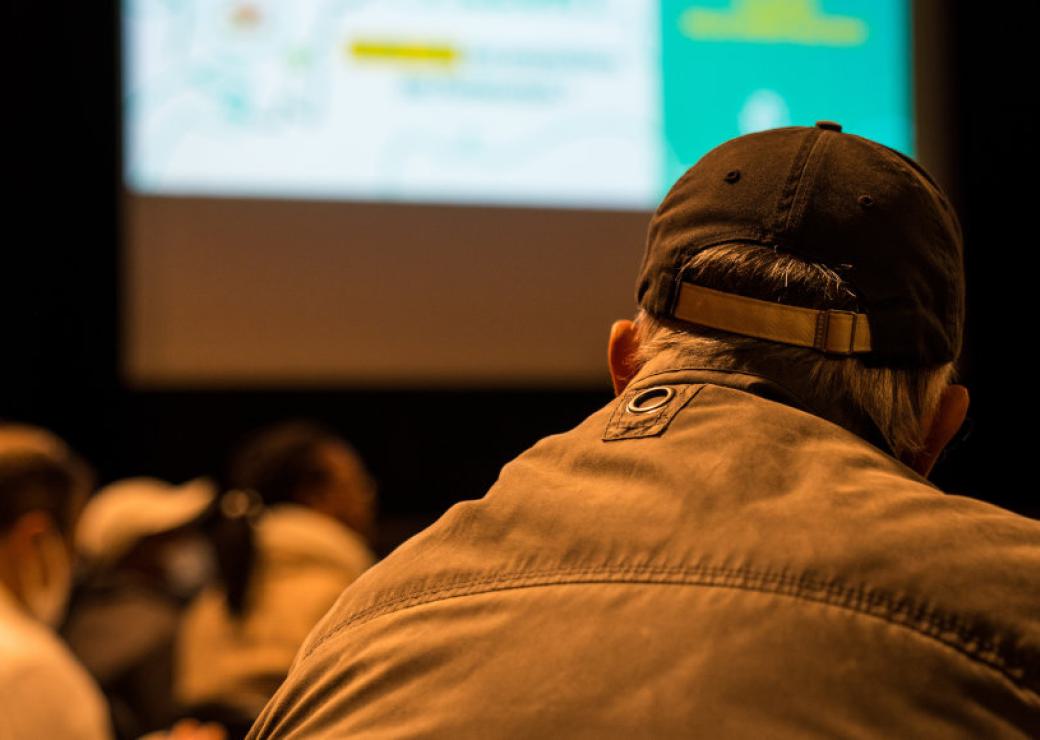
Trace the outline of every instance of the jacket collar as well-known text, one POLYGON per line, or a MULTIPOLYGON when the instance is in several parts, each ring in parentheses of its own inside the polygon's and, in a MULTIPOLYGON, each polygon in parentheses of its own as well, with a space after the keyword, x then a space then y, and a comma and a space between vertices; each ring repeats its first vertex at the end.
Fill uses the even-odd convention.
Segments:
POLYGON ((877 426, 866 414, 851 411, 835 403, 825 408, 805 400, 813 398, 811 380, 794 372, 778 369, 770 370, 768 374, 742 367, 725 367, 720 363, 705 362, 701 359, 686 359, 676 350, 665 350, 647 362, 632 381, 630 387, 634 389, 669 383, 703 383, 722 386, 746 392, 769 400, 787 405, 844 427, 893 458, 893 451, 877 426))

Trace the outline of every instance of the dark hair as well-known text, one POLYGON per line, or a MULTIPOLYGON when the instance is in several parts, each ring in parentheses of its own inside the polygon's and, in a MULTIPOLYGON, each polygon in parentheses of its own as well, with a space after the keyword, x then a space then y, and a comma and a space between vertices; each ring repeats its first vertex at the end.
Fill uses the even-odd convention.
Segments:
POLYGON ((59 440, 43 430, 33 427, 0 423, 0 432, 9 432, 12 437, 0 445, 0 531, 6 530, 25 514, 34 511, 42 511, 50 515, 62 534, 71 535, 75 517, 74 505, 80 496, 85 497, 93 480, 87 464, 71 452, 59 440), (18 437, 25 435, 24 444, 18 437))
POLYGON ((264 508, 276 504, 298 501, 300 492, 323 481, 327 474, 316 453, 322 446, 332 443, 345 444, 341 438, 329 429, 310 421, 290 421, 263 429, 247 438, 231 457, 224 480, 224 497, 218 510, 212 530, 219 575, 224 587, 229 611, 238 617, 245 611, 248 588, 256 557, 253 524, 262 514, 264 508))

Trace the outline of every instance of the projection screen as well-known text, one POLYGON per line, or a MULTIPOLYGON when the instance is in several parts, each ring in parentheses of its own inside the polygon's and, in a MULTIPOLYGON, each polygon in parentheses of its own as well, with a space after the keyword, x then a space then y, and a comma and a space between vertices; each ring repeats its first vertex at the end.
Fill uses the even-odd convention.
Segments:
POLYGON ((741 133, 826 119, 913 155, 911 20, 908 0, 662 0, 129 0, 123 4, 124 373, 135 386, 583 385, 605 382, 605 341, 611 320, 634 314, 633 286, 650 213, 675 179, 710 147, 741 133))

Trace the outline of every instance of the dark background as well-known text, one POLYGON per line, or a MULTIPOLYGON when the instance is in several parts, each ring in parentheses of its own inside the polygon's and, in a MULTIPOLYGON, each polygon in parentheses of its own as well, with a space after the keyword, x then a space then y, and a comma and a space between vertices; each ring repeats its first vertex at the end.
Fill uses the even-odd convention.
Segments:
MULTIPOLYGON (((314 417, 337 427, 361 450, 382 485, 385 547, 435 517, 454 501, 482 496, 502 465, 542 436, 567 429, 611 398, 606 390, 403 390, 212 391, 146 392, 124 388, 119 377, 119 135, 116 3, 24 0, 5 3, 4 174, 6 180, 0 289, 3 333, 0 345, 0 417, 43 424, 65 437, 94 463, 102 480, 147 473, 177 481, 217 471, 229 445, 255 426, 287 417, 314 417)), ((936 133, 950 154, 947 181, 965 230, 969 320, 961 376, 974 400, 967 425, 931 477, 944 490, 980 498, 1032 516, 1040 515, 1040 502, 1028 465, 1033 454, 1031 373, 1036 330, 1033 320, 1037 171, 1033 27, 985 2, 942 2, 930 16, 937 52, 922 81, 939 104, 936 133)))

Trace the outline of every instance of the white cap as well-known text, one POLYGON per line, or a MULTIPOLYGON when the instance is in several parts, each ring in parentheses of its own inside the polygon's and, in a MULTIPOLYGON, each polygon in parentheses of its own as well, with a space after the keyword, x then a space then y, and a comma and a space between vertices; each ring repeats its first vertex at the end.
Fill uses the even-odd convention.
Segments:
POLYGON ((209 479, 199 478, 178 486, 153 478, 142 477, 120 480, 103 487, 86 504, 76 529, 76 547, 88 559, 112 563, 130 551, 141 539, 176 529, 191 522, 202 514, 215 498, 216 488, 209 479))

